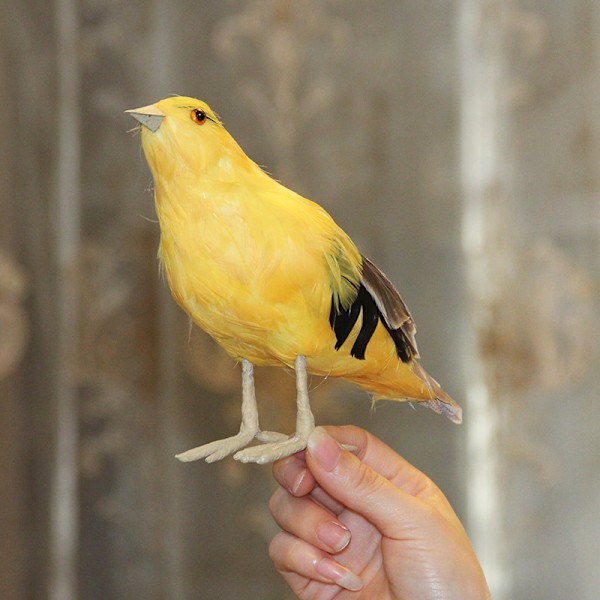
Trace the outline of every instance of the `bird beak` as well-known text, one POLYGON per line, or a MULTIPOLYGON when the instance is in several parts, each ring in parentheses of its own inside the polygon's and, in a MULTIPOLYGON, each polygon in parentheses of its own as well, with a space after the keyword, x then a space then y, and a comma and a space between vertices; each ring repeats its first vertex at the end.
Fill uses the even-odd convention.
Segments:
POLYGON ((139 122, 143 126, 144 126, 154 133, 158 130, 165 116, 163 112, 154 105, 150 105, 143 107, 124 111, 129 114, 139 122))

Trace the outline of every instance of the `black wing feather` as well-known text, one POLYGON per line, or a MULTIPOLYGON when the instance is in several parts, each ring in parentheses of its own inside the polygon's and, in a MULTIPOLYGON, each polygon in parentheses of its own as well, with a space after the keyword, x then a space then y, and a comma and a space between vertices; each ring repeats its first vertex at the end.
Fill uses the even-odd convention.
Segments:
POLYGON ((363 285, 359 290, 359 294, 362 311, 362 322, 360 330, 351 350, 351 356, 364 361, 366 348, 375 330, 380 317, 380 314, 375 303, 363 285))
POLYGON ((415 338, 416 328, 407 306, 390 280, 366 257, 362 257, 362 275, 355 299, 347 309, 336 307, 333 297, 330 311, 329 322, 336 336, 335 350, 339 350, 356 324, 359 314, 362 314, 362 322, 359 332, 351 350, 351 356, 364 360, 368 344, 380 319, 394 342, 399 358, 406 363, 419 356, 415 338))
POLYGON ((332 301, 329 319, 330 324, 336 336, 336 342, 335 349, 338 350, 346 340, 354 326, 359 316, 361 309, 361 304, 355 300, 347 309, 339 308, 336 311, 335 303, 332 297, 332 301))

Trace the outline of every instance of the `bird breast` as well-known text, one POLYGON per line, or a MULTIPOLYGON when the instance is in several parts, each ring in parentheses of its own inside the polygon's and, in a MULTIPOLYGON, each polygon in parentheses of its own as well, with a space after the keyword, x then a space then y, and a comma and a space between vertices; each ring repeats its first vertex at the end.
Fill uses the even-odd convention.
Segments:
POLYGON ((314 344, 317 327, 326 321, 331 298, 324 256, 329 240, 305 220, 302 211, 294 210, 294 203, 282 203, 279 194, 251 194, 237 186, 220 182, 211 189, 210 182, 204 181, 202 188, 187 185, 185 195, 179 194, 176 187, 157 187, 156 200, 161 229, 160 258, 174 297, 195 322, 215 338, 232 354, 265 363, 267 356, 284 354, 293 361, 295 354, 307 350, 306 345, 314 344), (249 357, 249 347, 255 354, 249 357))

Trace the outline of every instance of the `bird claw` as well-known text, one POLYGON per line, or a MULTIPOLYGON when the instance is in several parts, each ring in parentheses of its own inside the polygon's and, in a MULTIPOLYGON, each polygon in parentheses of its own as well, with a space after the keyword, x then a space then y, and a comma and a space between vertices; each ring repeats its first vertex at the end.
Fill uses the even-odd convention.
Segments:
POLYGON ((215 462, 243 449, 255 439, 267 445, 275 445, 291 438, 288 435, 272 431, 259 431, 255 433, 251 431, 245 431, 224 439, 211 442, 176 455, 176 458, 182 462, 192 462, 198 460, 205 459, 209 463, 215 462))
POLYGON ((189 462, 204 459, 209 463, 217 461, 247 446, 255 438, 255 432, 241 432, 236 435, 221 440, 217 440, 209 443, 186 451, 176 455, 177 459, 183 462, 189 462))
MULTIPOLYGON (((305 449, 307 442, 307 437, 298 435, 290 436, 281 433, 270 431, 260 431, 255 434, 251 432, 241 432, 234 436, 211 442, 176 455, 176 458, 182 462, 191 462, 203 459, 208 463, 216 462, 232 454, 234 459, 243 463, 254 462, 258 464, 263 464, 275 461, 305 449), (246 448, 246 447, 255 438, 264 444, 246 448)), ((343 444, 343 447, 352 452, 356 451, 358 447, 343 444)))
POLYGON ((275 461, 285 457, 289 456, 306 448, 307 440, 306 436, 301 436, 297 434, 283 441, 279 441, 275 442, 243 449, 234 454, 233 458, 243 463, 254 462, 258 464, 263 464, 275 461))

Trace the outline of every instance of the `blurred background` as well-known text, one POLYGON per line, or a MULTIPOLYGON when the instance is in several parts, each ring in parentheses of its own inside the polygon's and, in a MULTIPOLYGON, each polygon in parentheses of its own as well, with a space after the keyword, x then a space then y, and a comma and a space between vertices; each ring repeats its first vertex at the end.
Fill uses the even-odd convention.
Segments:
MULTIPOLYGON (((1 0, 0 33, 0 597, 7 600, 186 599, 283 599, 291 597, 268 560, 267 545, 275 530, 266 507, 274 486, 269 467, 223 462, 179 464, 174 453, 235 432, 239 424, 240 371, 175 305, 159 276, 156 260, 158 234, 149 173, 125 111, 176 93, 202 98, 214 107, 247 153, 282 182, 322 204, 398 286, 416 319, 423 364, 464 407, 464 424, 459 427, 424 409, 384 402, 372 410, 368 396, 335 381, 310 381, 318 423, 356 423, 374 432, 437 481, 469 529, 496 599, 596 600, 600 583, 599 317, 600 247, 600 4, 593 0, 383 0, 379 2, 299 0, 198 1, 136 0, 1 0)), ((294 424, 294 381, 288 372, 260 369, 257 384, 263 427, 292 432, 294 424)))

